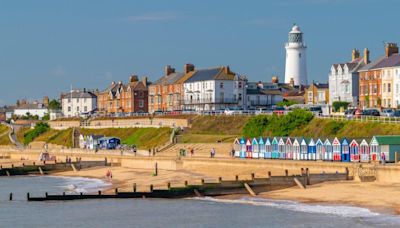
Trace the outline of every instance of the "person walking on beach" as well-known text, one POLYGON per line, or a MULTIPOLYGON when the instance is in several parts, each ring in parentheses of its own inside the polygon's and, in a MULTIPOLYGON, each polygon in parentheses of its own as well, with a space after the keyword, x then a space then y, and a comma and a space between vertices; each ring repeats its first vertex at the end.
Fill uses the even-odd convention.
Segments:
POLYGON ((231 153, 231 157, 234 157, 235 156, 235 152, 234 148, 232 148, 231 153))
POLYGON ((211 151, 210 156, 211 154, 211 158, 214 158, 215 156, 215 152, 216 154, 215 148, 212 148, 211 151))
POLYGON ((385 153, 382 153, 381 158, 383 166, 384 164, 385 166, 386 157, 385 153))
POLYGON ((190 148, 190 153, 193 158, 194 153, 194 149, 192 148, 190 148))

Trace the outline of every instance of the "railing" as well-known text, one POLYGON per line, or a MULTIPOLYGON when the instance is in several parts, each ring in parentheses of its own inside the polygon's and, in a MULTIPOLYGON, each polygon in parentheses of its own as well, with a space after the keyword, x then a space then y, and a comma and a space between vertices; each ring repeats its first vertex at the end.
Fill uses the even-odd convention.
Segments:
POLYGON ((240 101, 237 99, 218 99, 214 100, 210 99, 193 99, 191 100, 185 100, 183 101, 184 105, 201 104, 236 104, 240 101))
POLYGON ((339 121, 348 121, 367 122, 388 123, 400 123, 400 117, 394 117, 374 116, 339 116, 331 115, 329 116, 316 116, 317 118, 328 119, 339 121))

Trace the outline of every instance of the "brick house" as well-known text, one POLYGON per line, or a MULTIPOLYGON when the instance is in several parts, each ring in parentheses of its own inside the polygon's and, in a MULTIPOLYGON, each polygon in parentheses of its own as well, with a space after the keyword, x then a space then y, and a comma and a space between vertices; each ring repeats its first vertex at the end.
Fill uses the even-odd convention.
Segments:
POLYGON ((324 105, 329 103, 329 85, 326 83, 313 83, 305 89, 304 98, 305 103, 307 104, 318 105, 324 105))
POLYGON ((183 84, 186 80, 192 76, 195 70, 195 66, 192 64, 185 64, 183 73, 177 72, 176 73, 175 69, 168 65, 164 69, 164 75, 149 86, 149 113, 153 113, 156 111, 166 111, 183 110, 183 101, 184 91, 183 84))
POLYGON ((132 75, 129 80, 128 84, 123 84, 121 80, 118 83, 112 82, 108 88, 103 91, 97 93, 98 111, 102 113, 125 113, 142 112, 144 113, 148 112, 148 86, 147 77, 145 77, 141 80, 138 79, 138 76, 132 75))

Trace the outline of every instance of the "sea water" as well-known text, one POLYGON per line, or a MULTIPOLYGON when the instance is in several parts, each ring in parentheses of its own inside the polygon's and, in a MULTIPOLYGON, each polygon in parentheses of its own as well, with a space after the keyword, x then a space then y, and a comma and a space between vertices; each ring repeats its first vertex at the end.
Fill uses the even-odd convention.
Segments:
POLYGON ((34 196, 42 195, 46 192, 60 194, 64 192, 71 194, 82 192, 94 192, 109 187, 108 183, 101 180, 86 178, 68 178, 44 176, 31 176, 27 177, 0 177, 0 227, 400 227, 400 220, 398 216, 385 215, 373 212, 365 208, 352 207, 339 205, 330 205, 304 204, 291 201, 271 200, 247 197, 236 200, 231 200, 208 198, 195 198, 176 200, 132 199, 83 200, 62 202, 58 201, 48 202, 26 202, 26 192, 34 196), (9 192, 13 192, 13 201, 8 200, 9 192))

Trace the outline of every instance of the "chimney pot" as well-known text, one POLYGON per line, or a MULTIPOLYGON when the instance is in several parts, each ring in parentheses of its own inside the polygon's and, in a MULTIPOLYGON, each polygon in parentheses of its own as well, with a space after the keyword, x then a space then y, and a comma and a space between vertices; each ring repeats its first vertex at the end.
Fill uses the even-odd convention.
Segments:
POLYGON ((398 54, 398 47, 396 43, 387 43, 385 46, 385 50, 386 58, 388 58, 392 55, 394 54, 398 54))
POLYGON ((364 64, 366 64, 370 63, 369 55, 369 51, 368 48, 365 48, 364 51, 364 55, 363 60, 364 58, 364 64))
POLYGON ((195 70, 195 66, 192 64, 188 63, 184 65, 184 73, 186 74, 195 70))
POLYGON ((358 49, 353 49, 352 52, 352 61, 353 61, 358 58, 360 57, 360 53, 358 49))
POLYGON ((167 65, 166 67, 165 65, 164 71, 164 75, 167 76, 173 73, 175 73, 175 69, 173 68, 169 65, 167 65))

